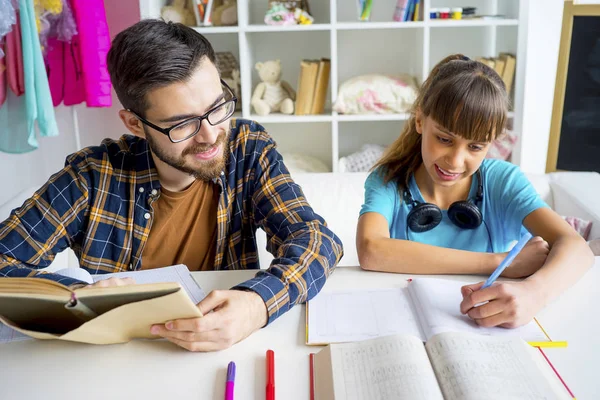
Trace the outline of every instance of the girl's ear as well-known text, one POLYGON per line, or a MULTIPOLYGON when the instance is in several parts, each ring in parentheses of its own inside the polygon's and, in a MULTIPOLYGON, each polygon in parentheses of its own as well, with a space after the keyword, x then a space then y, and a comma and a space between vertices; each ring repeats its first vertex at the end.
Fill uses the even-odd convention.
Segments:
POLYGON ((418 134, 423 134, 424 117, 423 113, 419 110, 417 110, 415 114, 415 127, 418 134))

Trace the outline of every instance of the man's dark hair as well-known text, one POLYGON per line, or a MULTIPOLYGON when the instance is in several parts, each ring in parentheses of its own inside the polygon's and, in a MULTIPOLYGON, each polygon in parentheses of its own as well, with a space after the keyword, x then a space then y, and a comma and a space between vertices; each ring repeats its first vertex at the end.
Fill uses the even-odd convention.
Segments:
POLYGON ((120 101, 125 109, 129 109, 143 115, 148 107, 146 95, 150 90, 173 83, 187 80, 205 57, 215 65, 215 55, 213 47, 206 38, 191 28, 182 24, 153 19, 146 19, 137 23, 118 34, 113 41, 107 57, 107 65, 111 80, 120 101))

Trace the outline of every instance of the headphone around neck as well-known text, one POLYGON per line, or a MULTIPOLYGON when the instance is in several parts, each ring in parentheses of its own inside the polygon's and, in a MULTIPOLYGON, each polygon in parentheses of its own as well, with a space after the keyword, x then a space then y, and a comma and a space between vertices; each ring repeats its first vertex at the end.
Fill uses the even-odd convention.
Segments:
MULTIPOLYGON (((453 203, 448 210, 448 217, 455 225, 463 229, 474 229, 480 226, 483 222, 483 218, 477 204, 483 200, 483 178, 480 170, 477 170, 478 187, 476 195, 473 200, 459 201, 453 203)), ((414 232, 426 232, 436 227, 442 220, 442 211, 437 205, 430 203, 422 203, 413 199, 408 186, 404 189, 404 197, 406 201, 412 208, 407 217, 407 227, 414 232)))

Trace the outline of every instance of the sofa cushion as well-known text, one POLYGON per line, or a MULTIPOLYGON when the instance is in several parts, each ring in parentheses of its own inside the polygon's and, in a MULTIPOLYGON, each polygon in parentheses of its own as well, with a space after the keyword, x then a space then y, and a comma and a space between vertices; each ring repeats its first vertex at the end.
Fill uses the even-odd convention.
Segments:
MULTIPOLYGON (((292 175, 293 179, 301 186, 307 200, 317 214, 323 217, 332 231, 340 238, 344 246, 344 255, 339 266, 354 266, 359 265, 355 242, 357 225, 360 209, 364 200, 364 183, 369 173, 323 173, 317 174, 309 173, 292 175)), ((552 208, 552 194, 546 175, 526 175, 545 202, 546 201, 552 208)), ((266 234, 259 228, 257 235, 260 262, 261 268, 268 268, 273 258, 271 254, 266 251, 266 234)))
POLYGON ((554 202, 553 207, 558 214, 566 216, 572 216, 588 220, 593 222, 589 237, 590 240, 600 238, 600 203, 598 200, 600 197, 600 174, 593 172, 557 172, 548 174, 553 194, 554 202))

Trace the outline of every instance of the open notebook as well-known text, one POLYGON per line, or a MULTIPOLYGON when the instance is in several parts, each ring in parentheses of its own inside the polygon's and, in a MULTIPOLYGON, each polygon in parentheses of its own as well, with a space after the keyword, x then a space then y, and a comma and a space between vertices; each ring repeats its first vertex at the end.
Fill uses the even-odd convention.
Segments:
POLYGON ((497 336, 515 336, 530 342, 543 342, 542 345, 552 343, 537 320, 516 329, 507 329, 498 327, 486 328, 478 326, 467 316, 460 313, 459 305, 462 300, 460 288, 467 283, 460 281, 430 278, 418 278, 411 281, 406 288, 369 289, 328 292, 321 293, 307 303, 306 344, 313 345, 359 341, 394 334, 406 334, 415 336, 425 342, 438 333, 455 331, 497 336))
POLYGON ((361 400, 374 399, 449 400, 510 399, 514 400, 531 399, 572 399, 572 395, 538 350, 528 345, 519 338, 486 336, 467 333, 456 333, 446 332, 434 336, 424 345, 418 337, 403 335, 387 336, 354 343, 332 344, 311 357, 312 389, 315 400, 361 400))
MULTIPOLYGON (((7 278, 7 282, 13 287, 0 289, 0 297, 5 293, 5 305, 9 301, 23 304, 24 300, 20 300, 14 296, 27 296, 25 300, 31 303, 27 310, 33 317, 24 319, 25 323, 32 322, 41 301, 55 306, 55 311, 65 319, 62 326, 42 326, 53 323, 37 320, 41 331, 55 336, 44 335, 38 338, 58 338, 56 334, 65 334, 60 329, 70 331, 62 338, 69 340, 102 343, 125 341, 138 334, 140 329, 145 329, 145 320, 160 319, 162 314, 169 315, 168 307, 173 305, 181 307, 182 312, 190 314, 190 317, 199 312, 195 306, 205 297, 205 293, 193 279, 186 265, 177 265, 168 267, 141 271, 96 275, 92 275, 82 268, 72 268, 60 270, 56 273, 90 283, 113 277, 121 278, 130 277, 137 282, 135 286, 111 288, 76 290, 82 303, 87 304, 101 315, 102 319, 93 323, 104 323, 100 330, 106 333, 92 338, 84 329, 73 329, 72 323, 79 327, 91 318, 71 321, 70 313, 63 313, 64 302, 61 298, 71 294, 58 284, 48 281, 35 278, 26 278, 28 287, 24 294, 24 285, 12 285, 23 278, 7 278), (115 309, 127 304, 139 308, 133 319, 137 327, 130 326, 124 330, 120 328, 116 329, 111 326, 113 318, 118 323, 118 316, 128 315, 135 310, 126 308, 115 309), (144 301, 153 302, 156 313, 147 308, 153 305, 149 303, 133 305, 144 301), (57 328, 58 332, 51 332, 50 328, 57 328), (110 334, 112 328, 116 335, 110 334), (8 291, 15 292, 8 296, 8 291), (35 283, 35 287, 30 286, 35 283)), ((27 339, 31 337, 0 323, 0 343, 27 339)), ((11 321, 7 316, 11 311, 6 310, 2 315, 11 321)), ((148 337, 148 333, 141 336, 148 337)), ((21 315, 12 318, 19 318, 21 315)))

